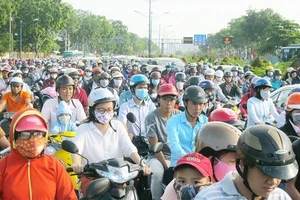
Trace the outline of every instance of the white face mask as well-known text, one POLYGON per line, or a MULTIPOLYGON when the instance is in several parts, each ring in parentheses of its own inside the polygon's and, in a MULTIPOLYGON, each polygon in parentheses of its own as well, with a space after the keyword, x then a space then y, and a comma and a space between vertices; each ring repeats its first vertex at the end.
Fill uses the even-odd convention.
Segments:
POLYGON ((93 74, 90 72, 85 72, 85 74, 88 78, 89 77, 93 74))
POLYGON ((266 91, 262 90, 261 89, 260 94, 263 100, 264 99, 265 100, 269 98, 270 96, 270 91, 266 91))
POLYGON ((122 83, 122 80, 120 80, 114 79, 114 85, 118 87, 120 87, 122 83))
POLYGON ((108 80, 100 80, 100 85, 103 87, 108 87, 106 86, 110 83, 109 82, 108 80))
POLYGON ((58 75, 56 74, 51 74, 50 76, 54 79, 56 79, 58 75))
POLYGON ((222 77, 216 77, 216 79, 219 83, 220 82, 222 81, 222 77))
POLYGON ((176 88, 179 90, 183 90, 184 82, 177 82, 176 84, 176 88))

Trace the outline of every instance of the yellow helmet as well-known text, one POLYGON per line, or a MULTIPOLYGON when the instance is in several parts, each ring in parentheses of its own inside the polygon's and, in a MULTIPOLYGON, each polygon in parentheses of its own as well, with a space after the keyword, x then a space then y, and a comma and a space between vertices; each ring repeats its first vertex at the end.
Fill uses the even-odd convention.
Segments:
POLYGON ((265 68, 267 69, 265 70, 270 71, 274 71, 274 70, 273 66, 269 66, 265 68))

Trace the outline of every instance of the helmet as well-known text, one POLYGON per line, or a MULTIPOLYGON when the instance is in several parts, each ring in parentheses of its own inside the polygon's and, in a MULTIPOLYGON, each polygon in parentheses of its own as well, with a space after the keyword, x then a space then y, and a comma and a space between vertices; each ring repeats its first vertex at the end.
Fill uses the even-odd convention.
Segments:
POLYGON ((189 78, 186 84, 188 85, 186 86, 197 85, 198 86, 201 81, 201 78, 198 76, 193 76, 189 78))
POLYGON ((231 72, 238 71, 238 67, 236 66, 234 66, 231 68, 231 72))
MULTIPOLYGON (((47 123, 43 116, 42 116, 40 112, 35 109, 31 108, 26 108, 26 110, 18 111, 24 113, 20 115, 14 115, 20 119, 18 121, 17 119, 17 124, 15 126, 15 131, 20 132, 32 130, 39 131, 47 133, 48 131, 47 123), (28 113, 24 115, 25 112, 27 112, 28 113)), ((14 116, 13 120, 15 118, 14 116)))
POLYGON ((300 88, 295 88, 291 90, 288 94, 288 96, 289 96, 294 93, 300 93, 300 88))
POLYGON ((163 84, 165 85, 161 85, 158 90, 157 94, 160 96, 161 96, 171 95, 178 96, 178 92, 174 85, 170 84, 163 84))
POLYGON ((257 80, 254 87, 255 89, 259 87, 266 86, 267 87, 271 87, 272 88, 273 87, 270 82, 266 79, 265 78, 261 78, 257 80))
POLYGON ((130 87, 134 87, 139 84, 149 84, 149 82, 148 78, 144 75, 140 74, 137 74, 135 75, 130 78, 130 87))
POLYGON ((261 79, 259 78, 261 77, 255 76, 251 79, 251 84, 254 85, 256 84, 257 80, 261 79))
POLYGON ((249 71, 247 71, 244 75, 244 77, 247 77, 253 75, 253 72, 249 71))
POLYGON ((156 71, 161 72, 161 68, 158 66, 154 67, 153 67, 151 71, 151 73, 156 71))
POLYGON ((224 76, 225 77, 232 77, 233 76, 231 71, 225 71, 224 76))
POLYGON ((56 67, 52 67, 49 71, 51 73, 58 73, 58 69, 56 67))
POLYGON ((205 91, 200 87, 196 85, 192 85, 186 88, 183 96, 183 100, 185 101, 190 100, 196 103, 205 103, 209 100, 207 100, 205 91))
POLYGON ((10 72, 10 70, 11 70, 9 66, 4 66, 6 67, 3 67, 2 71, 5 71, 10 72))
POLYGON ((282 73, 280 69, 275 69, 277 70, 274 70, 273 76, 282 76, 282 73))
POLYGON ((160 79, 161 77, 161 73, 157 71, 155 71, 151 73, 150 76, 151 79, 160 79))
POLYGON ((116 100, 113 94, 108 89, 104 88, 100 88, 98 89, 92 90, 88 97, 88 103, 90 107, 94 106, 96 104, 108 102, 113 102, 115 105, 116 100))
POLYGON ((244 72, 246 72, 250 70, 250 67, 247 65, 243 67, 244 72))
POLYGON ((110 71, 119 71, 120 73, 120 68, 115 66, 111 68, 110 71))
POLYGON ((149 67, 147 65, 143 65, 140 67, 140 71, 146 73, 144 72, 149 72, 149 67))
POLYGON ((75 87, 75 85, 73 79, 69 76, 67 75, 63 75, 59 77, 56 81, 56 92, 60 87, 65 86, 71 86, 75 87))
POLYGON ((47 99, 52 99, 57 97, 58 95, 54 88, 52 87, 48 87, 46 88, 41 91, 42 96, 42 100, 43 104, 47 99))
POLYGON ((240 126, 241 124, 239 122, 240 118, 239 118, 238 114, 231 109, 227 108, 219 108, 211 112, 211 113, 208 119, 209 123, 210 122, 216 121, 223 122, 236 126, 240 126))
POLYGON ((101 73, 101 69, 102 68, 96 67, 92 69, 92 74, 101 73))
POLYGON ((64 74, 72 77, 73 76, 78 76, 79 75, 79 71, 77 69, 73 68, 69 68, 65 70, 64 73, 64 74))
POLYGON ((208 80, 203 80, 205 81, 201 81, 199 84, 200 87, 204 90, 214 90, 215 89, 214 84, 213 82, 208 80))
MULTIPOLYGON (((287 180, 291 179, 297 175, 298 171, 298 165, 295 159, 295 155, 293 151, 291 142, 287 135, 276 127, 267 125, 255 125, 245 130, 239 138, 237 147, 239 160, 243 160, 244 167, 255 166, 262 172, 266 174, 271 177, 280 179, 287 180)), ((246 168, 243 175, 239 168, 238 171, 244 180, 245 182, 247 179, 247 174, 245 174, 246 168)))
POLYGON ((121 78, 119 77, 124 78, 123 74, 120 72, 115 72, 112 74, 112 78, 121 78))
POLYGON ((215 70, 211 68, 210 68, 206 70, 204 74, 206 76, 215 76, 215 70))
POLYGON ((295 69, 293 67, 289 67, 288 69, 287 67, 287 73, 291 73, 292 69, 293 70, 295 69))
POLYGON ((106 72, 102 72, 100 75, 100 79, 109 79, 112 77, 106 72))
MULTIPOLYGON (((215 151, 228 150, 232 151, 236 151, 237 150, 237 146, 238 140, 242 132, 235 127, 229 124, 222 122, 210 122, 203 126, 198 130, 195 141, 195 150, 196 152, 200 152, 204 150, 204 148, 209 148, 215 151)), ((209 155, 204 155, 207 156, 209 155)))
POLYGON ((23 85, 23 80, 21 78, 17 77, 13 77, 10 82, 10 85, 14 84, 15 85, 23 85))
POLYGON ((244 74, 244 70, 241 68, 239 68, 238 71, 238 73, 243 74, 244 74))
POLYGON ((288 111, 293 111, 295 109, 300 109, 300 93, 298 92, 292 94, 288 97, 286 106, 285 110, 288 111))
POLYGON ((190 63, 190 66, 193 67, 197 67, 197 63, 190 63))
POLYGON ((219 77, 223 78, 224 74, 222 70, 217 70, 215 74, 217 76, 215 77, 219 77))
POLYGON ((175 81, 186 81, 186 77, 185 73, 181 72, 177 72, 175 75, 175 81))
POLYGON ((274 70, 273 66, 267 66, 266 69, 268 71, 274 71, 274 70))
POLYGON ((190 67, 188 73, 196 73, 197 71, 196 67, 190 67))
POLYGON ((24 73, 20 70, 14 70, 13 73, 13 77, 17 76, 19 74, 23 75, 22 74, 24 73))
POLYGON ((202 68, 202 70, 207 70, 209 67, 207 65, 203 65, 202 68))

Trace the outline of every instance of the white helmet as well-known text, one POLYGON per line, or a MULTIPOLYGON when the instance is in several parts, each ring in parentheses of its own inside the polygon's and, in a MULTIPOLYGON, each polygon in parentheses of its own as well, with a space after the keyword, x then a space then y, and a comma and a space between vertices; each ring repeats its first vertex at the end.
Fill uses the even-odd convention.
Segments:
POLYGON ((222 70, 217 70, 215 74, 217 78, 218 77, 223 78, 224 74, 222 70))
POLYGON ((287 67, 287 72, 290 73, 291 73, 292 70, 293 72, 294 68, 293 67, 289 67, 288 69, 287 67))
POLYGON ((256 81, 261 78, 257 76, 253 77, 251 80, 251 84, 255 85, 256 81))
POLYGON ((115 98, 113 94, 108 89, 104 88, 98 88, 100 89, 96 89, 91 92, 88 97, 88 103, 90 107, 94 106, 95 104, 109 102, 113 102, 115 104, 116 99, 115 98))
POLYGON ((204 74, 204 75, 211 76, 215 76, 216 74, 214 69, 210 68, 206 70, 204 74))
POLYGON ((12 84, 20 85, 23 85, 23 80, 21 78, 17 77, 13 77, 10 82, 10 86, 12 84))

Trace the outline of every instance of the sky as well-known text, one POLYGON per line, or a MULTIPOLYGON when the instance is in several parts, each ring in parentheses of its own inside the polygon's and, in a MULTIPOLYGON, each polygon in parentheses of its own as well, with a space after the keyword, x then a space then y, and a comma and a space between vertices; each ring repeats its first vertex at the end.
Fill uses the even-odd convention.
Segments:
MULTIPOLYGON (((300 11, 300 1, 296 0, 287 1, 277 0, 211 0, 207 1, 197 0, 152 0, 151 4, 153 21, 152 24, 152 39, 164 38, 181 39, 184 37, 192 37, 196 34, 204 34, 215 33, 224 28, 226 28, 231 19, 243 16, 249 8, 258 10, 263 9, 270 8, 282 15, 285 19, 293 20, 300 24, 299 9, 300 11), (169 14, 163 14, 167 12, 169 14)), ((148 37, 149 11, 149 0, 66 0, 62 0, 69 3, 76 9, 88 10, 95 14, 105 16, 107 19, 120 20, 127 26, 129 31, 135 33, 141 37, 148 37)))

